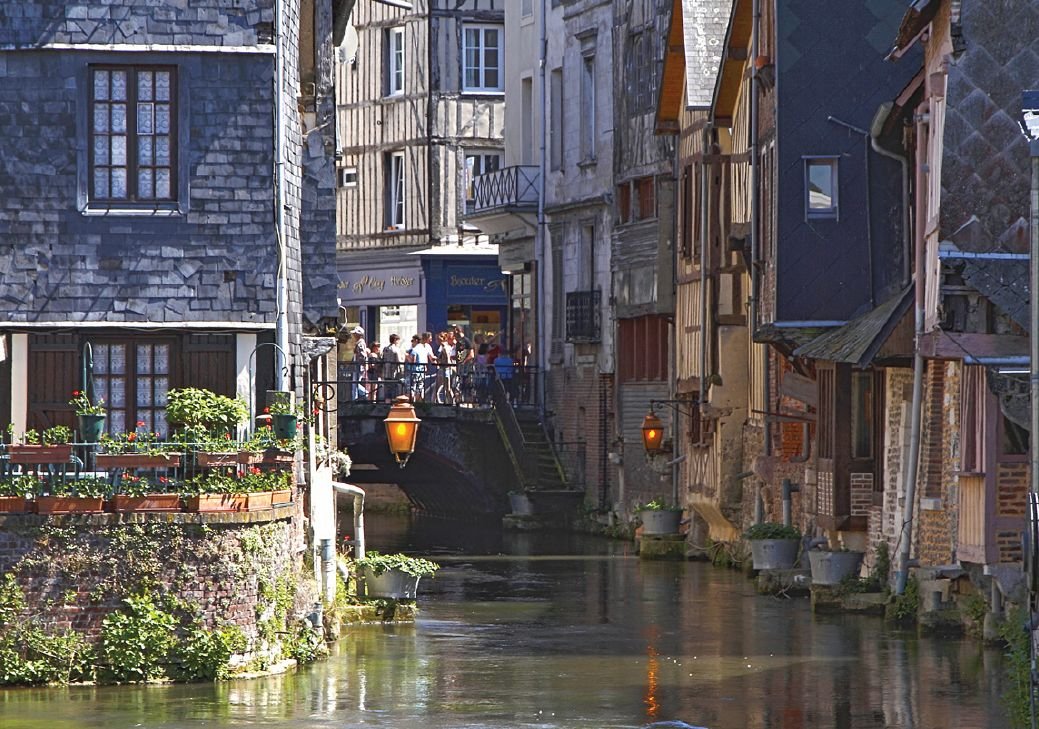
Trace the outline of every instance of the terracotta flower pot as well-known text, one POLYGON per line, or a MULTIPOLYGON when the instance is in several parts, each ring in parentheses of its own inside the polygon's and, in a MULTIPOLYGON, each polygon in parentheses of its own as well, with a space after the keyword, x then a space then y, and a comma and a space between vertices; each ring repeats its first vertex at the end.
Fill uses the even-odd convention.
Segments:
POLYGON ((113 497, 113 510, 117 512, 179 512, 181 508, 181 499, 180 494, 172 493, 156 493, 139 496, 131 496, 120 494, 113 497))
POLYGON ((185 497, 186 510, 193 512, 235 512, 247 510, 247 494, 202 494, 185 497))
POLYGON ((0 496, 0 513, 31 513, 33 502, 29 497, 15 496, 0 496))
POLYGON ((169 468, 178 467, 181 463, 182 454, 178 453, 154 454, 124 453, 120 454, 96 454, 96 465, 100 468, 108 469, 117 468, 169 468))
POLYGON ((104 499, 99 497, 54 496, 41 496, 36 498, 36 512, 42 514, 102 513, 104 509, 104 499))
POLYGON ((290 451, 286 451, 275 449, 270 449, 261 453, 255 453, 247 451, 242 451, 238 453, 238 463, 245 465, 291 465, 294 460, 294 454, 290 451))
POLYGON ((272 498, 272 506, 283 506, 292 503, 292 489, 283 489, 271 492, 272 498))
POLYGON ((247 494, 247 511, 258 511, 272 508, 272 492, 268 491, 264 492, 255 492, 247 494))
POLYGON ((11 464, 35 465, 67 463, 71 458, 72 446, 68 444, 62 445, 13 445, 7 446, 11 464))
POLYGON ((236 452, 198 452, 196 456, 198 465, 206 467, 236 467, 239 463, 239 454, 236 452))

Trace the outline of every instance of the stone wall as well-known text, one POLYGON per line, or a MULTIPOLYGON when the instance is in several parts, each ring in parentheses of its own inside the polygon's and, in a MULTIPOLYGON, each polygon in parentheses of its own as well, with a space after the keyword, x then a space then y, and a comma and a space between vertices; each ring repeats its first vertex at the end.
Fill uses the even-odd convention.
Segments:
POLYGON ((266 512, 217 514, 108 514, 46 517, 33 515, 0 516, 0 574, 13 574, 36 624, 51 635, 73 629, 91 642, 99 642, 104 617, 123 607, 125 597, 145 592, 186 602, 208 630, 231 625, 239 627, 248 641, 247 656, 280 657, 281 646, 263 620, 268 619, 273 594, 291 589, 293 606, 288 620, 295 620, 310 610, 317 592, 301 577, 304 541, 301 500, 297 504, 266 512))

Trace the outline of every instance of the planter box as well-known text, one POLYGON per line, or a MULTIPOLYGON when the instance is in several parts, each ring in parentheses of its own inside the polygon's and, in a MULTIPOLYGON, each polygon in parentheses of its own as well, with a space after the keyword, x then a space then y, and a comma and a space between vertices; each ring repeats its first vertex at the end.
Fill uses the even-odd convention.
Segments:
POLYGON ((291 489, 284 489, 271 492, 272 500, 272 506, 281 506, 289 504, 293 502, 292 493, 293 493, 291 489))
POLYGON ((783 570, 795 568, 801 543, 799 539, 757 539, 750 540, 753 562, 753 568, 757 570, 783 570))
POLYGON ((36 512, 42 514, 102 513, 104 509, 104 499, 100 497, 50 496, 41 496, 36 498, 36 512))
POLYGON ((113 511, 118 512, 181 512, 181 494, 157 493, 140 496, 117 495, 113 497, 113 511))
POLYGON ((415 577, 396 569, 388 570, 377 576, 367 567, 363 572, 364 596, 368 598, 415 599, 417 595, 417 586, 421 577, 415 577))
POLYGON ((0 513, 31 513, 33 502, 29 497, 14 496, 0 496, 0 513))
POLYGON ((509 495, 511 514, 522 516, 533 516, 535 512, 533 503, 526 493, 511 493, 509 495))
POLYGON ((678 533, 682 515, 682 511, 658 510, 641 510, 639 514, 642 525, 642 534, 646 536, 669 535, 678 533))
POLYGON ((193 512, 235 512, 247 510, 247 494, 202 494, 185 497, 186 510, 193 512))
POLYGON ((256 511, 272 509, 272 502, 273 492, 268 491, 264 492, 255 492, 246 494, 247 500, 246 511, 256 511))
POLYGON ((286 451, 274 449, 260 453, 256 453, 245 451, 238 452, 238 463, 245 465, 268 465, 291 466, 294 461, 294 454, 290 451, 286 451))
POLYGON ((27 465, 62 464, 70 462, 72 451, 72 446, 67 444, 50 446, 34 445, 8 445, 9 463, 27 465))
POLYGON ((812 583, 816 585, 831 586, 837 585, 850 576, 858 577, 864 556, 863 552, 838 552, 814 550, 809 552, 812 579, 812 583))
POLYGON ((98 468, 110 469, 121 468, 173 468, 181 465, 182 453, 155 454, 121 453, 123 454, 96 454, 96 464, 98 468))
POLYGON ((237 467, 239 464, 239 454, 236 452, 226 453, 204 452, 197 452, 196 459, 199 466, 210 467, 237 467))

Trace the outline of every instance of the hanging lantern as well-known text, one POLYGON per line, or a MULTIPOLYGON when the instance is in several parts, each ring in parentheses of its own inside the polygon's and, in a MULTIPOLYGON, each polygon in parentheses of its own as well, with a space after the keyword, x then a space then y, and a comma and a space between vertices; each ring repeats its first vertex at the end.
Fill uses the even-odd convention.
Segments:
POLYGON ((405 467, 410 456, 414 451, 420 419, 416 416, 414 407, 407 396, 399 396, 394 401, 388 415, 384 420, 390 450, 401 468, 405 467))
POLYGON ((652 455, 661 452, 663 439, 663 423, 652 409, 645 416, 641 429, 644 447, 647 453, 652 455))

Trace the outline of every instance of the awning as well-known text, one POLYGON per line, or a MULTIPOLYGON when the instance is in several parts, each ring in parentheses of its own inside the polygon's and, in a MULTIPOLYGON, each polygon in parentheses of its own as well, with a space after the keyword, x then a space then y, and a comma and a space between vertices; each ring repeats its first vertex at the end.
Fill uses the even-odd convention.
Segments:
POLYGON ((904 290, 874 309, 842 326, 827 332, 795 350, 795 356, 819 360, 852 364, 859 367, 867 367, 911 306, 913 299, 913 285, 904 290))

